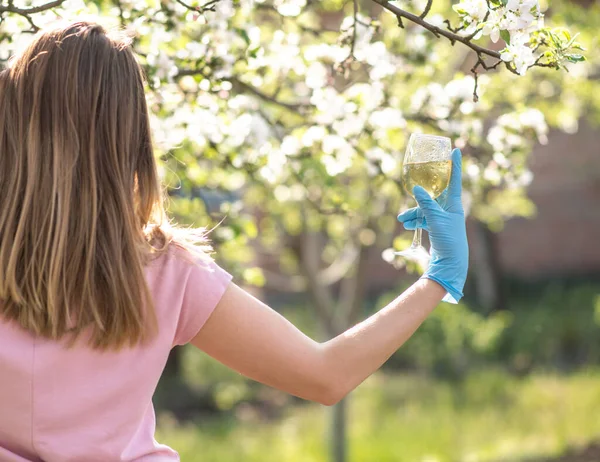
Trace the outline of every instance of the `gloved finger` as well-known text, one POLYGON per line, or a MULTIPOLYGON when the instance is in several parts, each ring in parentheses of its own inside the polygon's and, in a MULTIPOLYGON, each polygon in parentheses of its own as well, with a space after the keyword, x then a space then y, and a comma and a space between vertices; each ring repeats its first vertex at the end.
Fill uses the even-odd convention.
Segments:
POLYGON ((425 217, 421 218, 419 218, 411 220, 405 221, 403 223, 404 228, 407 230, 414 230, 418 228, 423 229, 427 231, 429 231, 427 221, 425 217))
POLYGON ((459 198, 461 197, 462 189, 462 152, 458 149, 454 149, 452 153, 452 170, 448 193, 450 197, 459 198))
POLYGON ((419 217, 423 217, 423 215, 422 211, 420 211, 419 207, 413 207, 399 214, 397 218, 399 222, 404 222, 408 221, 413 220, 419 217))
POLYGON ((434 200, 431 197, 421 186, 418 185, 413 188, 413 193, 416 200, 425 217, 432 213, 442 211, 440 205, 434 200))

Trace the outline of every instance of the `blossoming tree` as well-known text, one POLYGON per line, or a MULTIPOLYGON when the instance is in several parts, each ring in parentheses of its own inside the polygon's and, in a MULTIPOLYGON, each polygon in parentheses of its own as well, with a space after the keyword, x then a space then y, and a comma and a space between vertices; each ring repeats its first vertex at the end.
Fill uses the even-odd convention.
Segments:
MULTIPOLYGON (((286 291, 307 292, 324 335, 332 336, 357 321, 362 314, 369 257, 388 247, 406 245, 402 236, 394 240, 397 210, 411 203, 400 187, 398 166, 408 133, 417 130, 449 135, 465 154, 465 200, 473 218, 495 229, 509 216, 531 214, 532 208, 523 191, 533 177, 527 168, 527 157, 536 141, 545 142, 548 123, 572 130, 586 105, 600 106, 581 85, 595 68, 582 62, 568 79, 563 71, 584 60, 581 43, 566 28, 546 27, 539 0, 462 0, 453 6, 431 0, 320 0, 120 0, 24 2, 0 1, 0 65, 29 40, 31 33, 60 17, 94 17, 109 26, 123 27, 135 36, 134 46, 147 73, 154 136, 163 176, 171 196, 170 213, 182 222, 211 226, 226 218, 212 233, 220 258, 246 282, 286 291), (551 96, 540 94, 540 81, 551 96)), ((343 402, 333 413, 333 460, 345 461, 343 402)), ((566 1, 553 2, 556 17, 571 8, 566 1)), ((589 11, 576 16, 582 27, 593 13, 589 11)))

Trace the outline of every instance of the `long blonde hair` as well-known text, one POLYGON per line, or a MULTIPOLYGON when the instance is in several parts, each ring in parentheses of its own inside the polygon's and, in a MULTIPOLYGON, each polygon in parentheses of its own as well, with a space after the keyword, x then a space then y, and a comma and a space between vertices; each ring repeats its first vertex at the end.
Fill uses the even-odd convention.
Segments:
MULTIPOLYGON (((96 349, 116 349, 145 342, 156 333, 157 324, 151 297, 144 275, 144 266, 173 244, 193 250, 193 242, 202 244, 202 233, 195 230, 178 242, 164 211, 163 196, 154 158, 142 71, 126 39, 111 36, 99 25, 88 22, 77 22, 41 32, 24 52, 12 60, 8 68, 0 73, 0 316, 16 322, 28 331, 50 339, 75 338, 90 328, 89 344, 96 349)), ((203 253, 207 247, 197 247, 203 253)))

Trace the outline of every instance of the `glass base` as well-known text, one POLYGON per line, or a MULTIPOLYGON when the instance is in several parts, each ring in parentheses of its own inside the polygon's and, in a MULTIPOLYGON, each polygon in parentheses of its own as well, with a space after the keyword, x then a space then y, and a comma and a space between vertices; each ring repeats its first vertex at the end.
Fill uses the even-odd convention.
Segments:
POLYGON ((413 260, 423 262, 427 262, 430 260, 431 256, 427 250, 422 246, 412 246, 404 251, 395 252, 395 255, 398 255, 410 260, 413 260))

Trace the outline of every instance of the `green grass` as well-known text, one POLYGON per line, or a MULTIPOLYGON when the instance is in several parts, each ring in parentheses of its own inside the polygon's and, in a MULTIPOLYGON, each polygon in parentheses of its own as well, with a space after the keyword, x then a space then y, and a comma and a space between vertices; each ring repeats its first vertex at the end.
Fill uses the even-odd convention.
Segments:
MULTIPOLYGON (((512 378, 499 371, 488 371, 474 374, 461 384, 452 384, 414 375, 375 375, 352 394, 350 402, 350 462, 438 462, 515 461, 533 457, 559 455, 569 447, 578 446, 600 438, 600 369, 566 376, 538 373, 523 379, 512 378)), ((196 426, 181 427, 167 417, 159 418, 158 439, 179 451, 184 462, 327 462, 325 435, 328 409, 317 404, 290 409, 282 420, 266 424, 249 417, 237 419, 212 421, 196 426)))

